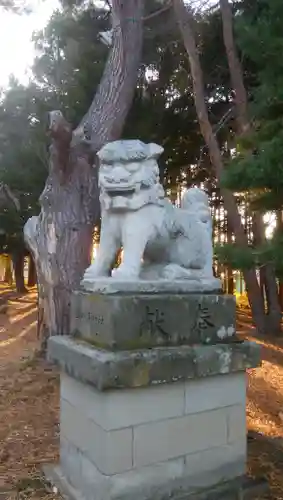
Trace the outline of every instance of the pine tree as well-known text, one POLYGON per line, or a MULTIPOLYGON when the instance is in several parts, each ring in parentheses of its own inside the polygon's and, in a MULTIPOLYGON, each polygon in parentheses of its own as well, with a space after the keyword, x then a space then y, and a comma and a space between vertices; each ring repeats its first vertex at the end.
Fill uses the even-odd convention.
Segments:
MULTIPOLYGON (((239 19, 237 28, 238 38, 242 52, 257 68, 257 81, 250 95, 250 115, 252 119, 252 131, 237 146, 238 151, 233 160, 227 167, 223 179, 223 183, 235 191, 248 192, 253 213, 273 211, 281 214, 283 207, 283 64, 283 41, 282 32, 283 4, 281 0, 259 0, 242 13, 239 19)), ((283 275, 282 253, 283 249, 283 227, 279 216, 280 221, 271 240, 263 242, 260 246, 252 246, 250 256, 243 256, 240 251, 235 254, 232 249, 224 249, 227 259, 233 258, 235 266, 245 267, 253 262, 259 265, 272 262, 279 278, 283 275)))

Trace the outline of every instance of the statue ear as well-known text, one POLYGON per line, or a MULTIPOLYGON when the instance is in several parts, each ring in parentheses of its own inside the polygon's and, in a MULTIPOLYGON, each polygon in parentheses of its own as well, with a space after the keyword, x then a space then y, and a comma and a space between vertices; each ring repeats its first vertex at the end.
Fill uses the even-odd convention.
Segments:
POLYGON ((149 143, 147 146, 148 150, 148 156, 149 158, 153 158, 157 159, 164 151, 164 148, 161 146, 157 144, 153 143, 149 143))

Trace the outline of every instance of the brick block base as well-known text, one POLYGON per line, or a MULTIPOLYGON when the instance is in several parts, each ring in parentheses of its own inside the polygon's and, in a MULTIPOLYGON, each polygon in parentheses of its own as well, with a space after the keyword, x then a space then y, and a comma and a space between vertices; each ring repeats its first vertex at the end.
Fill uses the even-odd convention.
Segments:
POLYGON ((61 473, 72 487, 80 492, 83 500, 122 500, 135 498, 135 500, 161 499, 177 496, 184 492, 190 494, 219 483, 234 479, 243 475, 246 467, 246 426, 245 422, 246 380, 245 371, 184 382, 134 389, 125 389, 101 392, 74 379, 65 374, 61 374, 61 458, 60 467, 61 473))

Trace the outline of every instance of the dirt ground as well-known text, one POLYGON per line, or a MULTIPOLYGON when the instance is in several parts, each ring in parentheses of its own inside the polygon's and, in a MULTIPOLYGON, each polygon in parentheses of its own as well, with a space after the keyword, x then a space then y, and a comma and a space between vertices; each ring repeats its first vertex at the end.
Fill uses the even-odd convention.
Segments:
POLYGON ((41 475, 40 469, 43 463, 52 462, 57 459, 58 449, 59 423, 59 393, 58 374, 46 364, 36 358, 35 353, 37 347, 36 334, 36 291, 32 290, 27 295, 19 296, 6 287, 0 285, 0 439, 0 500, 17 499, 40 499, 51 500, 60 498, 53 493, 46 491, 41 475))
MULTIPOLYGON (((58 457, 59 417, 59 380, 57 372, 36 356, 37 343, 36 336, 36 290, 31 290, 27 295, 19 296, 8 287, 0 285, 0 474, 0 500, 40 500, 56 500, 60 498, 55 492, 49 491, 43 480, 41 473, 42 464, 56 461, 58 457)), ((263 354, 262 368, 248 371, 248 391, 247 418, 249 433, 249 473, 257 477, 266 477, 270 485, 270 493, 261 498, 272 500, 283 500, 283 340, 269 339, 267 343, 262 339, 254 339, 262 344, 263 354)), ((246 336, 253 339, 253 332, 248 311, 244 309, 238 315, 239 330, 246 336)))

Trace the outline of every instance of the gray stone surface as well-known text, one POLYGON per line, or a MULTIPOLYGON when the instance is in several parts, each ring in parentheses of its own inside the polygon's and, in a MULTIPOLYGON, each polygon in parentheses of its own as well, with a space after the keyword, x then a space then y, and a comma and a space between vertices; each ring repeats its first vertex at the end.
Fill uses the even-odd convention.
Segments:
POLYGON ((61 461, 72 456, 65 448, 77 449, 103 474, 109 475, 122 474, 132 469, 139 470, 145 467, 163 463, 167 461, 178 460, 182 457, 185 464, 184 476, 194 476, 199 473, 220 469, 227 463, 237 464, 237 472, 244 473, 246 465, 246 435, 245 400, 246 388, 244 382, 245 372, 239 372, 234 374, 137 389, 129 389, 101 392, 64 374, 61 386, 60 419, 61 445, 61 461), (220 401, 217 397, 205 406, 199 401, 191 401, 190 409, 186 407, 185 400, 190 395, 185 393, 186 386, 198 386, 203 399, 210 400, 210 391, 216 395, 213 389, 214 378, 224 393, 230 391, 220 401), (236 379, 239 387, 234 391, 236 379), (168 391, 169 405, 165 400, 168 391))
POLYGON ((122 351, 112 352, 95 348, 84 342, 69 338, 59 336, 49 338, 48 353, 49 360, 59 364, 62 370, 72 377, 83 382, 94 386, 101 391, 116 388, 144 387, 149 385, 170 383, 176 381, 194 379, 209 376, 231 373, 259 366, 261 361, 261 348, 256 344, 248 341, 231 344, 219 344, 215 346, 194 346, 164 347, 131 351, 122 351))
POLYGON ((187 458, 182 456, 171 460, 156 463, 150 466, 146 466, 116 474, 109 475, 102 474, 91 460, 80 450, 65 438, 61 448, 61 469, 64 475, 73 487, 80 491, 86 500, 130 500, 134 499, 141 500, 151 499, 160 500, 182 497, 185 492, 188 496, 200 492, 216 485, 220 482, 224 483, 242 476, 245 472, 244 458, 235 451, 228 453, 224 451, 220 454, 217 448, 214 461, 210 459, 208 464, 205 456, 202 462, 202 453, 193 454, 193 465, 187 458))
MULTIPOLYGON (((223 448, 223 455, 225 455, 227 440, 227 411, 224 407, 216 410, 181 416, 183 417, 162 420, 155 422, 146 423, 134 427, 133 432, 134 436, 133 443, 133 460, 134 468, 140 469, 143 466, 147 466, 177 458, 181 456, 197 454, 197 459, 192 465, 189 460, 188 467, 188 475, 193 470, 193 475, 203 471, 203 466, 202 457, 208 449, 212 452, 208 460, 207 468, 213 470, 215 466, 215 458, 213 459, 213 449, 223 448)), ((242 450, 241 457, 242 468, 245 468, 245 448, 241 446, 242 450)), ((220 462, 223 466, 222 458, 220 462)))
POLYGON ((155 143, 145 144, 138 140, 124 140, 107 143, 97 154, 100 161, 99 172, 99 179, 101 214, 101 229, 100 242, 94 261, 86 271, 84 277, 85 282, 92 282, 102 277, 111 276, 114 280, 163 279, 175 281, 181 279, 214 280, 213 273, 212 220, 208 195, 202 190, 196 187, 185 190, 182 194, 179 207, 172 204, 166 196, 160 181, 157 159, 164 149, 155 143), (121 262, 117 268, 113 269, 113 262, 117 253, 122 248, 121 262))
POLYGON ((72 303, 71 334, 99 347, 114 349, 133 349, 166 345, 212 344, 235 341, 235 327, 236 309, 235 298, 229 295, 209 294, 164 294, 160 293, 152 294, 106 294, 80 291, 73 294, 72 303))
POLYGON ((144 387, 137 390, 133 388, 113 391, 100 392, 94 387, 78 381, 64 373, 61 374, 61 399, 68 402, 76 408, 83 411, 85 416, 107 431, 129 427, 138 426, 142 424, 189 415, 226 408, 228 439, 238 441, 240 437, 245 436, 245 424, 242 419, 243 414, 245 417, 246 395, 246 373, 242 371, 224 376, 220 375, 211 377, 166 384, 144 387))
MULTIPOLYGON (((137 469, 184 457, 186 464, 186 474, 193 476, 197 473, 212 470, 222 467, 227 463, 241 463, 241 473, 245 472, 246 462, 246 423, 240 418, 241 429, 237 429, 236 435, 231 433, 231 415, 238 415, 237 409, 238 405, 223 408, 170 418, 163 418, 161 407, 158 420, 151 422, 146 420, 136 426, 133 422, 125 422, 126 427, 122 427, 110 430, 104 430, 94 419, 97 415, 89 415, 88 411, 82 406, 75 406, 61 397, 60 405, 61 409, 60 423, 61 441, 61 462, 66 455, 71 456, 64 447, 65 440, 83 453, 102 474, 111 475, 124 473, 132 469, 137 469)), ((125 391, 110 391, 101 394, 112 397, 125 391)), ((245 415, 245 406, 241 406, 242 414, 245 415)), ((132 389, 132 394, 140 391, 132 389)), ((146 391, 155 391, 152 387, 146 391)), ((169 387, 176 386, 172 383, 169 387)))
MULTIPOLYGON (((44 466, 43 470, 46 478, 49 483, 57 488, 65 500, 134 500, 172 500, 244 500, 255 499, 264 494, 268 491, 268 484, 266 480, 256 480, 244 476, 228 481, 221 482, 213 487, 209 488, 203 487, 201 491, 191 493, 187 491, 179 492, 173 495, 169 492, 164 492, 164 490, 159 494, 154 487, 149 486, 141 491, 139 495, 130 493, 129 495, 118 496, 114 496, 113 492, 109 485, 107 492, 102 498, 101 493, 101 486, 94 487, 93 485, 87 489, 84 495, 74 487, 64 473, 60 466, 44 466)), ((94 480, 93 472, 89 466, 87 473, 88 477, 92 477, 94 480)))
POLYGON ((81 284, 81 289, 84 290, 106 294, 127 293, 144 293, 148 294, 153 293, 178 293, 182 294, 191 293, 197 293, 218 292, 222 290, 222 285, 221 280, 216 278, 202 279, 170 280, 165 279, 153 280, 130 280, 124 281, 116 279, 114 280, 110 278, 100 278, 96 280, 90 280, 84 279, 81 284))
MULTIPOLYGON (((132 457, 133 453, 132 449, 133 445, 133 433, 131 427, 109 431, 106 431, 85 415, 83 408, 77 408, 61 398, 60 405, 61 409, 60 416, 60 428, 61 438, 65 438, 74 446, 84 454, 97 468, 103 474, 112 475, 131 470, 133 461, 132 457)), ((60 450, 64 449, 62 441, 61 442, 60 450)))

